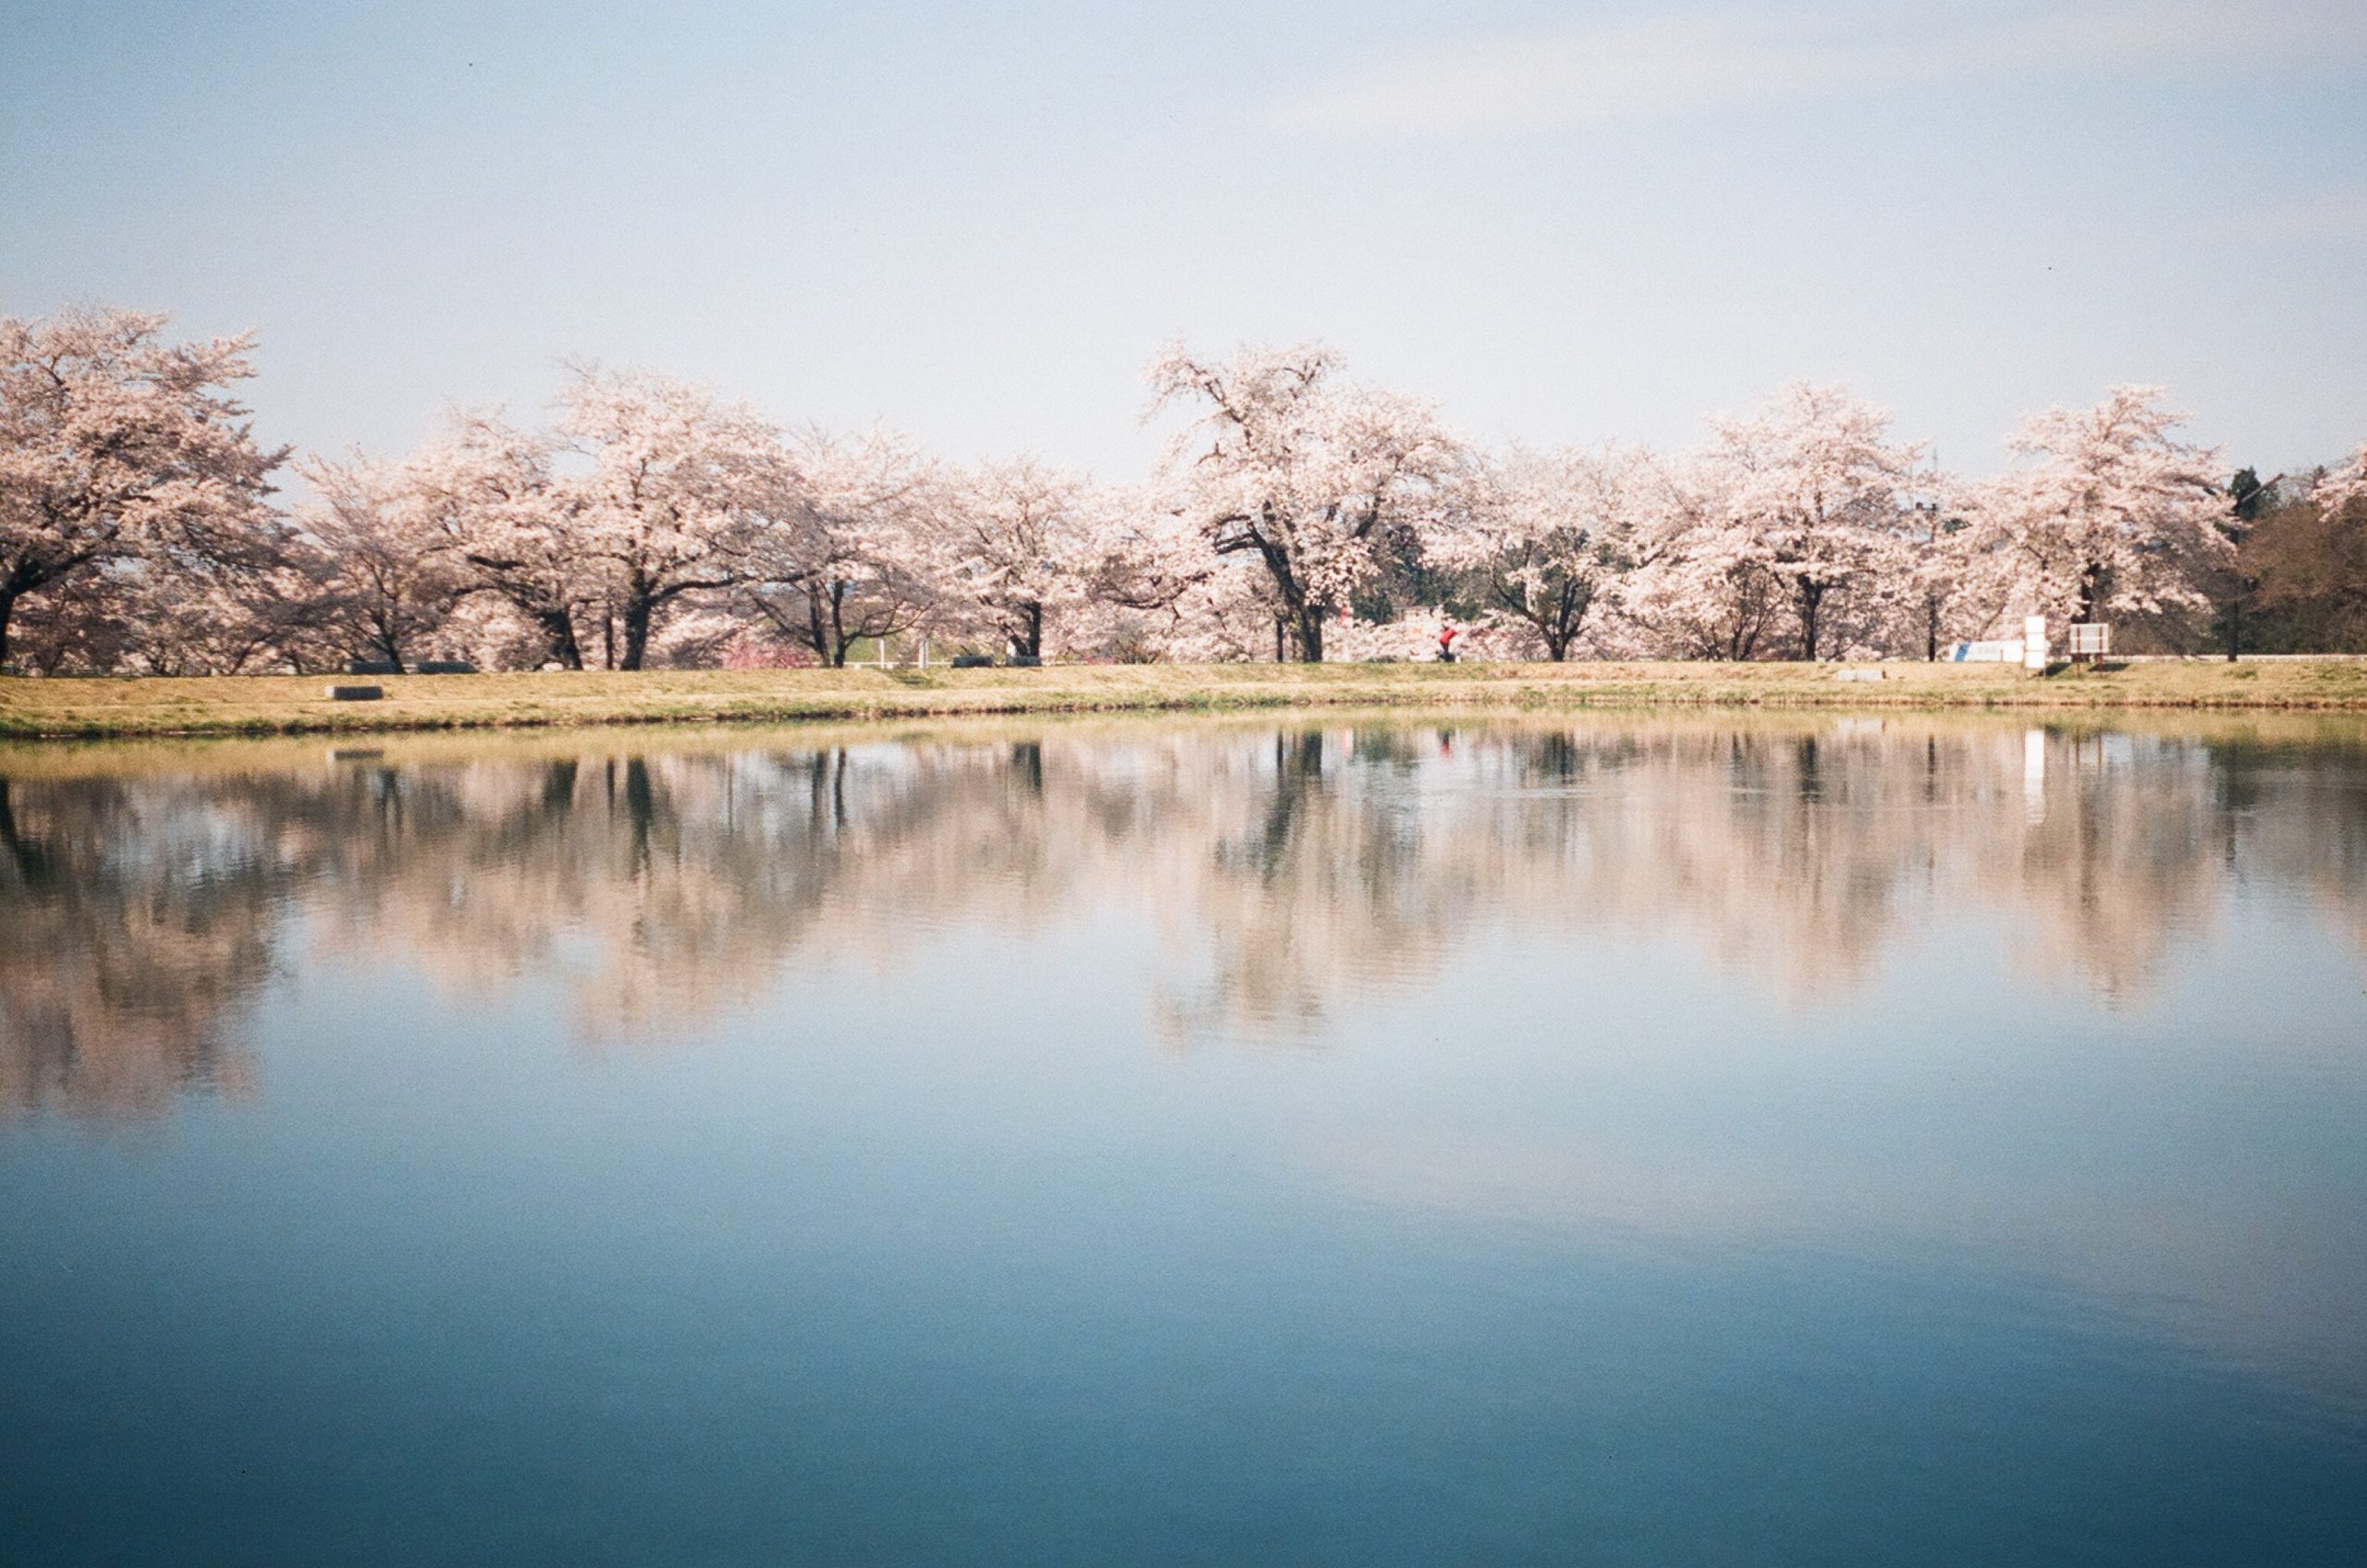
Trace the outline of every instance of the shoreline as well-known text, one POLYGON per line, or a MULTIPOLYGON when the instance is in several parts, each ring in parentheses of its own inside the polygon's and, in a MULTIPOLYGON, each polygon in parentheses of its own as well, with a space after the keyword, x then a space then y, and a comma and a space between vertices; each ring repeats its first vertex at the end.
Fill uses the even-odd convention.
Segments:
POLYGON ((0 738, 22 741, 341 734, 709 723, 744 725, 1091 713, 1189 713, 1349 706, 1505 709, 1775 708, 1884 710, 2367 712, 2367 657, 2339 659, 2148 661, 2032 676, 2003 665, 1617 663, 1405 665, 1049 666, 1036 669, 862 668, 749 671, 584 671, 362 678, 386 691, 380 702, 331 702, 325 694, 335 677, 0 678, 0 738))

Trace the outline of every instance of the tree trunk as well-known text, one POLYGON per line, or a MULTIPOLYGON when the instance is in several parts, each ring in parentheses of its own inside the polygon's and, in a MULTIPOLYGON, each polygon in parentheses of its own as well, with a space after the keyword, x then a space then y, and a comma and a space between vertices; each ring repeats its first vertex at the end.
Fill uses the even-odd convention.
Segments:
POLYGON ((2226 616, 2226 660, 2230 663, 2238 662, 2241 636, 2242 594, 2240 591, 2229 600, 2226 616))
POLYGON ((1577 620, 1568 613, 1566 602, 1562 606, 1561 613, 1551 619, 1551 625, 1540 619, 1537 626, 1546 645, 1549 662, 1558 663, 1565 661, 1568 649, 1576 635, 1577 620))
POLYGON ((1554 600, 1553 625, 1550 631, 1542 627, 1551 662, 1564 662, 1591 606, 1593 588, 1580 581, 1565 577, 1554 600))
POLYGON ((1040 602, 1030 601, 1022 606, 1024 631, 1017 651, 1022 656, 1040 659, 1044 618, 1043 606, 1040 602))
POLYGON ((1798 610, 1802 632, 1802 659, 1812 662, 1818 657, 1819 624, 1821 600, 1826 591, 1822 584, 1810 584, 1803 579, 1798 585, 1798 610))
POLYGON ((623 612, 624 634, 622 656, 618 668, 627 670, 637 671, 643 668, 648 640, 653 610, 651 600, 646 594, 637 594, 627 600, 623 612))
POLYGON ((567 670, 580 670, 584 668, 581 649, 576 637, 570 614, 564 608, 536 612, 533 618, 545 632, 551 655, 567 670))
POLYGON ((7 656, 10 624, 18 591, 13 585, 0 586, 0 668, 5 668, 7 656))
POLYGON ((809 583, 806 589, 808 604, 806 641, 817 658, 827 665, 834 665, 831 647, 822 618, 823 588, 817 583, 809 583))
POLYGON ((1302 662, 1319 663, 1323 657, 1323 616, 1316 606, 1302 604, 1297 612, 1297 636, 1302 662))
POLYGON ((1285 549, 1262 535, 1255 543, 1276 587, 1281 605, 1277 619, 1277 663, 1283 662, 1283 641, 1286 627, 1294 631, 1302 659, 1308 663, 1321 660, 1320 613, 1307 602, 1306 594, 1297 580, 1285 549))
POLYGON ((843 619, 843 600, 849 584, 842 582, 831 583, 828 591, 829 635, 831 643, 830 663, 833 668, 845 668, 853 635, 845 629, 843 619))
POLYGON ((373 650, 382 661, 393 663, 399 670, 404 667, 404 652, 399 636, 389 619, 382 617, 374 619, 371 642, 373 650))

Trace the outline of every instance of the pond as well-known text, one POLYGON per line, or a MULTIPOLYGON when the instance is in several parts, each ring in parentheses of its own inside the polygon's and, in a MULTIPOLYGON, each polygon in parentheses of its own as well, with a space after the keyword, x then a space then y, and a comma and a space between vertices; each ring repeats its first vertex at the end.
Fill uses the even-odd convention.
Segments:
POLYGON ((7 750, 0 761, 0 1559, 12 1563, 2312 1563, 2367 1562, 2367 726, 2302 717, 2045 728, 1978 717, 1700 714, 1499 718, 1332 716, 7 750))

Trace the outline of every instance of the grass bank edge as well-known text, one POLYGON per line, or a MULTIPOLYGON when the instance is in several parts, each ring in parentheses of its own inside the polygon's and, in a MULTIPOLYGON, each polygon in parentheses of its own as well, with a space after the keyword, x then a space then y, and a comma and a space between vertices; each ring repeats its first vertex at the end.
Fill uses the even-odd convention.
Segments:
POLYGON ((2034 677, 1995 667, 1887 667, 1883 681, 1840 681, 1835 665, 1304 666, 1054 667, 1024 676, 911 670, 576 672, 388 678, 381 703, 330 703, 321 680, 289 677, 47 680, 0 677, 0 736, 21 740, 294 735, 696 723, 767 724, 1073 713, 1233 712, 1291 707, 1425 705, 1522 709, 1717 706, 1847 709, 2170 709, 2367 711, 2367 659, 2306 664, 2156 664, 2034 677))

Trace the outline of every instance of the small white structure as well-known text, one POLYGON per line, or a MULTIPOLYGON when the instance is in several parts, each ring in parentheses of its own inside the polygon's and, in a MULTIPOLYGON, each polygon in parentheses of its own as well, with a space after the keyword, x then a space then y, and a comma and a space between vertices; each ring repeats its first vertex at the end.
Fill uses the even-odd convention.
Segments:
POLYGON ((2025 618, 2022 635, 2015 638, 1962 642, 1950 645, 1946 662, 2018 663, 2031 672, 2042 672, 2048 664, 2050 650, 2045 617, 2034 615, 2025 618))
POLYGON ((2068 655, 2073 660, 2092 662, 2105 657, 2110 652, 2110 626, 2105 623, 2071 623, 2068 628, 2068 655))

